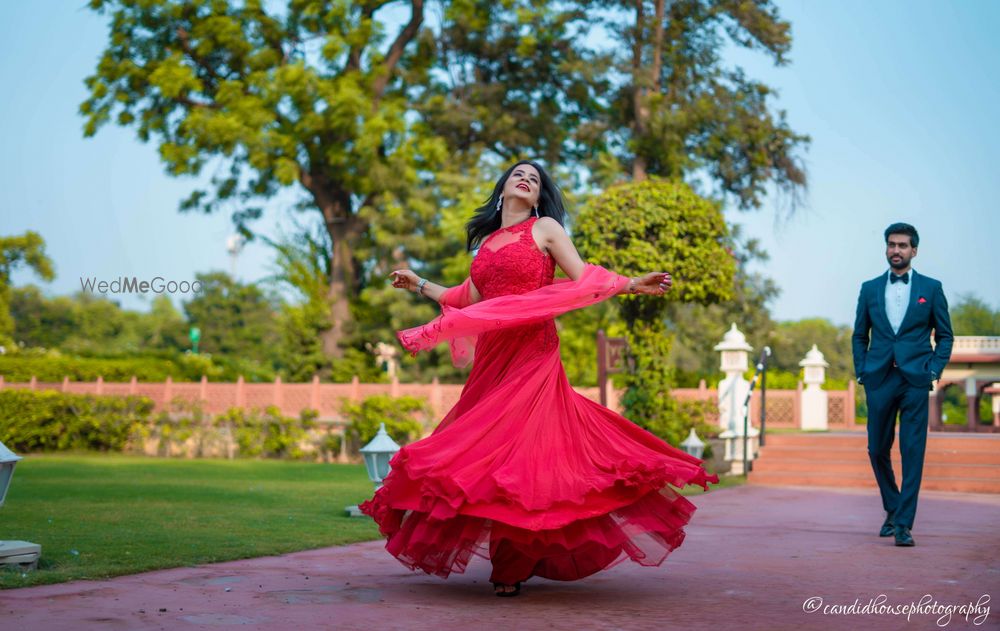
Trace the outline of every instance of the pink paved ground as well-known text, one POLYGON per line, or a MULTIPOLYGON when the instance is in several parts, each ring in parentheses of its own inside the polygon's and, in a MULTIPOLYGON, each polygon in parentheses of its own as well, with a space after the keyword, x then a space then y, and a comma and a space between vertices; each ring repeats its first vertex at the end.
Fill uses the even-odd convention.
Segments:
POLYGON ((84 581, 0 592, 0 629, 40 631, 95 629, 214 629, 231 626, 253 629, 414 629, 760 629, 999 629, 1000 621, 1000 496, 922 492, 914 535, 916 548, 897 548, 876 534, 883 518, 875 491, 748 486, 719 490, 694 498, 699 507, 683 544, 660 568, 643 568, 629 561, 582 581, 565 583, 532 578, 517 599, 494 598, 488 583, 489 563, 477 558, 463 575, 455 574, 446 581, 407 570, 374 542, 258 559, 161 571, 103 581, 84 581), (936 615, 838 615, 804 612, 804 600, 820 596, 824 605, 863 605, 883 594, 887 605, 906 605, 928 594, 940 604, 959 605, 990 598, 988 616, 953 614, 949 621, 936 615))

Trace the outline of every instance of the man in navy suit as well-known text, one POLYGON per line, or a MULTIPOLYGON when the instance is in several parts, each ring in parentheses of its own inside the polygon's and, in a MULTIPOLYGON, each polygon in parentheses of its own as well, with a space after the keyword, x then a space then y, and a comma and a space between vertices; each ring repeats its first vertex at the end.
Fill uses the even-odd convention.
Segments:
POLYGON ((948 363, 952 351, 953 337, 947 303, 941 283, 911 269, 911 259, 916 256, 919 239, 916 229, 907 223, 894 223, 885 230, 886 256, 891 269, 861 286, 852 341, 854 365, 858 382, 864 386, 868 405, 868 451, 887 516, 879 536, 894 536, 896 546, 914 546, 910 530, 913 525, 922 473, 928 427, 928 392, 948 363), (894 437, 897 413, 899 417, 899 436, 902 465, 902 486, 897 488, 890 457, 894 437), (933 331, 935 348, 929 343, 933 331))

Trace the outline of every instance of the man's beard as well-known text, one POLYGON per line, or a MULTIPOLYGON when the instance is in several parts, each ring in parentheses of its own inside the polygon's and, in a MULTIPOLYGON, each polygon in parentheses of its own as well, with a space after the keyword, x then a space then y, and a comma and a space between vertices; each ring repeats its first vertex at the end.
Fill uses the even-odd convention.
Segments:
POLYGON ((904 257, 901 257, 898 262, 893 260, 891 257, 886 257, 889 263, 891 268, 896 270, 901 269, 908 267, 910 260, 904 257))

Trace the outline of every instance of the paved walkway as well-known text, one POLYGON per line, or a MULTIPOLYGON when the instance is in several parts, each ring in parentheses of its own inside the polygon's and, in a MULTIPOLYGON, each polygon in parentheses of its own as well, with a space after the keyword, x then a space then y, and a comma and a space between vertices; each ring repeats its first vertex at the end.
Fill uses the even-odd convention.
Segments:
POLYGON ((720 489, 693 499, 699 507, 683 544, 660 568, 643 568, 629 561, 585 580, 568 583, 532 578, 517 599, 494 598, 488 582, 489 564, 477 557, 464 575, 455 574, 447 581, 407 570, 374 542, 214 565, 166 570, 103 581, 86 581, 0 592, 0 629, 42 631, 97 629, 206 629, 233 626, 254 629, 363 629, 368 630, 477 629, 709 629, 713 630, 850 629, 1000 629, 1000 496, 926 492, 921 494, 914 548, 897 548, 876 534, 883 518, 875 491, 750 486, 720 489), (826 605, 863 606, 882 597, 887 607, 919 602, 926 595, 941 605, 981 604, 980 614, 913 614, 838 615, 822 611, 826 605), (806 599, 822 598, 819 612, 804 612, 806 599))

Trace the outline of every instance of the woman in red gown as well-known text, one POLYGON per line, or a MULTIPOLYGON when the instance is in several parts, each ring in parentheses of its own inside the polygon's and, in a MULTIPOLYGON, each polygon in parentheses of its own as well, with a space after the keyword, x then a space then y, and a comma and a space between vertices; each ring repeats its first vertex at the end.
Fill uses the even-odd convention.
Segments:
POLYGON ((582 261, 562 225, 565 213, 560 192, 537 163, 522 161, 509 168, 497 183, 492 196, 468 224, 468 249, 478 248, 467 281, 450 289, 421 279, 409 269, 393 272, 393 286, 412 290, 441 302, 442 315, 426 325, 397 333, 404 347, 414 352, 448 340, 456 365, 474 364, 460 399, 428 437, 400 448, 379 491, 359 508, 375 519, 387 541, 386 549, 408 567, 446 578, 452 571, 463 572, 473 553, 493 561, 491 579, 497 596, 518 595, 521 582, 534 575, 557 580, 578 580, 628 558, 647 566, 657 566, 682 542, 695 505, 669 488, 719 481, 702 468, 700 460, 670 445, 620 415, 576 393, 568 382, 560 358, 554 316, 623 293, 661 295, 671 287, 670 274, 652 273, 630 279, 582 261), (553 281, 556 264, 570 278, 553 281))

